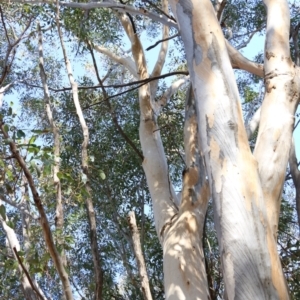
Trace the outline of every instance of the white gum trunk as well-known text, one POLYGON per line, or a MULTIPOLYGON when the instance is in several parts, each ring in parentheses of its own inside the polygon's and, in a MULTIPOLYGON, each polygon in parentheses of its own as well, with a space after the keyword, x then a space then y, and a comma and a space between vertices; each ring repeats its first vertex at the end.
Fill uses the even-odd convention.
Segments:
POLYGON ((284 182, 286 169, 291 145, 295 110, 299 102, 300 82, 296 67, 293 63, 290 56, 289 41, 290 20, 288 3, 284 0, 276 1, 264 1, 267 8, 268 17, 267 20, 267 30, 265 48, 265 60, 264 64, 265 78, 265 97, 262 105, 261 116, 257 141, 254 154, 259 166, 259 173, 263 190, 265 203, 267 209, 269 222, 275 241, 277 238, 277 234, 282 190, 284 182))
POLYGON ((210 299, 208 287, 202 241, 203 228, 209 195, 209 189, 203 160, 198 149, 198 134, 196 110, 195 101, 190 88, 188 94, 186 102, 186 109, 184 133, 186 160, 186 168, 183 177, 182 199, 177 218, 174 224, 168 231, 165 236, 164 243, 164 261, 165 287, 166 299, 182 300, 189 299, 210 299))
MULTIPOLYGON (((156 230, 163 249, 164 280, 166 299, 182 300, 189 299, 209 299, 202 245, 202 233, 208 196, 208 187, 198 177, 198 172, 190 169, 197 169, 198 165, 192 163, 192 157, 186 160, 192 165, 184 177, 183 198, 179 211, 175 203, 178 203, 169 175, 168 165, 155 115, 153 112, 152 97, 150 90, 150 83, 139 88, 140 120, 139 134, 144 158, 143 165, 153 204, 154 215, 156 230), (190 178, 197 173, 195 182, 190 178)), ((132 32, 126 16, 121 16, 121 21, 132 43, 132 51, 140 79, 145 79, 149 77, 142 46, 137 35, 132 32)), ((195 129, 186 135, 190 137, 191 146, 187 147, 191 157, 198 156, 191 150, 197 133, 195 129)), ((196 128, 195 111, 189 120, 196 128)))
POLYGON ((215 225, 217 230, 225 284, 228 299, 289 299, 286 290, 282 293, 279 289, 284 289, 281 270, 277 268, 279 280, 273 277, 271 264, 274 258, 278 257, 276 250, 276 245, 267 235, 268 222, 256 162, 249 148, 246 131, 244 127, 238 93, 224 38, 210 1, 171 0, 172 10, 177 17, 187 56, 187 61, 197 103, 198 124, 201 148, 205 157, 205 161, 212 195, 214 203, 215 225))

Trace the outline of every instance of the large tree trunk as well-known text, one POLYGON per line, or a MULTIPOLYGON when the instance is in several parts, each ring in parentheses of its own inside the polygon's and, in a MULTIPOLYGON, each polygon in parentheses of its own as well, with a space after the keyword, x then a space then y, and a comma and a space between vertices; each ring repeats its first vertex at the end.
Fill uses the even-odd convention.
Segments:
MULTIPOLYGON (((198 149, 198 133, 195 103, 189 95, 187 100, 185 132, 186 140, 186 162, 187 168, 184 173, 182 201, 178 200, 169 177, 168 165, 157 122, 157 115, 159 110, 155 110, 155 104, 153 100, 155 92, 155 84, 146 84, 139 88, 140 122, 139 134, 144 157, 143 165, 153 204, 154 216, 156 229, 163 251, 164 282, 166 299, 182 300, 189 299, 209 299, 209 295, 202 243, 202 233, 209 194, 208 184, 206 180, 204 164, 198 149), (181 201, 179 208, 175 205, 181 201)), ((132 45, 132 51, 140 81, 149 77, 144 52, 139 38, 133 29, 126 15, 121 15, 120 19, 132 45)), ((164 61, 160 57, 153 72, 160 73, 164 61)), ((167 52, 162 45, 161 54, 167 52)))
POLYGON ((187 56, 187 60, 198 108, 198 124, 201 148, 204 154, 211 191, 214 203, 215 225, 217 231, 226 290, 228 299, 285 299, 289 298, 275 243, 268 220, 266 208, 264 204, 264 195, 258 171, 258 165, 250 150, 243 121, 237 88, 222 32, 215 15, 212 5, 209 1, 175 1, 170 1, 179 25, 187 56))

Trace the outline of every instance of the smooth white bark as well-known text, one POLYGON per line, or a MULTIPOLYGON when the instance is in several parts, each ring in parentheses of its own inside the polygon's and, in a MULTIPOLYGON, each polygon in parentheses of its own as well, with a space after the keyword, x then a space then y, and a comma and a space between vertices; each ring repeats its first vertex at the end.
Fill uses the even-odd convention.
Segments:
POLYGON ((254 154, 258 162, 260 178, 264 194, 264 200, 267 208, 269 221, 275 240, 277 236, 281 197, 285 174, 290 151, 295 111, 299 101, 300 85, 299 75, 296 67, 293 63, 290 56, 289 41, 289 34, 290 24, 288 3, 284 0, 276 1, 264 1, 268 11, 264 66, 265 74, 265 95, 262 106, 260 123, 257 141, 254 154))
POLYGON ((265 225, 267 221, 266 211, 263 205, 263 196, 256 164, 249 147, 246 132, 244 127, 237 88, 226 47, 225 41, 210 1, 175 1, 170 1, 179 25, 187 56, 187 61, 198 107, 198 124, 201 148, 204 154, 207 171, 214 203, 215 225, 217 230, 225 284, 228 299, 279 299, 271 273, 271 259, 267 241, 267 234, 265 225))
POLYGON ((129 57, 121 57, 113 53, 112 50, 106 48, 102 46, 96 45, 94 45, 94 49, 98 52, 103 54, 110 58, 113 61, 124 66, 135 78, 139 78, 138 77, 135 65, 131 58, 129 57))
POLYGON ((189 299, 210 299, 206 274, 202 240, 203 229, 209 195, 209 189, 203 159, 199 150, 198 143, 198 135, 195 99, 192 95, 192 91, 190 87, 187 94, 184 133, 185 157, 186 167, 183 177, 182 200, 179 208, 178 217, 175 222, 166 234, 164 246, 164 261, 165 287, 166 299, 182 300, 189 299))
MULTIPOLYGON (((194 128, 188 136, 191 141, 186 149, 192 154, 187 159, 191 166, 185 176, 182 201, 179 211, 176 205, 178 200, 169 177, 168 165, 156 120, 156 115, 153 110, 153 101, 149 83, 139 88, 140 118, 140 140, 144 157, 143 165, 152 200, 156 230, 163 249, 164 282, 166 298, 179 300, 190 299, 207 299, 209 294, 208 290, 200 231, 202 231, 208 197, 208 188, 203 186, 200 179, 195 181, 191 180, 191 174, 195 174, 198 167, 195 161, 200 158, 191 149, 195 142, 197 124, 194 114, 189 121, 193 124, 194 128)), ((148 78, 147 68, 142 46, 138 37, 132 30, 130 23, 125 15, 121 15, 120 19, 132 44, 132 51, 140 79, 148 78)))

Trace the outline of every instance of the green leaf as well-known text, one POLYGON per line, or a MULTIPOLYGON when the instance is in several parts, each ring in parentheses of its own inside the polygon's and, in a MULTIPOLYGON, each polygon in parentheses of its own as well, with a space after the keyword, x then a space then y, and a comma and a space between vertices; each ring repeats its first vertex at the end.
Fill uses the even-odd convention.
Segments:
POLYGON ((99 170, 99 174, 102 180, 105 180, 106 178, 106 177, 105 173, 101 170, 99 170))
POLYGON ((84 186, 82 189, 81 187, 81 195, 84 197, 90 197, 90 195, 84 186))
POLYGON ((45 166, 44 164, 43 173, 46 177, 47 176, 51 174, 51 165, 47 164, 45 166))
POLYGON ((59 179, 63 179, 64 178, 64 174, 62 172, 58 172, 57 175, 57 176, 59 179))
POLYGON ((32 143, 34 143, 37 137, 36 135, 35 135, 31 137, 28 144, 30 144, 35 145, 32 143))
POLYGON ((6 221, 6 209, 4 205, 0 205, 0 214, 4 221, 5 219, 6 221))
POLYGON ((21 250, 16 253, 20 256, 24 256, 25 254, 25 252, 21 250))
POLYGON ((29 153, 34 153, 36 155, 40 150, 40 146, 34 145, 36 144, 32 144, 27 148, 29 149, 27 149, 29 153))
POLYGON ((10 181, 14 180, 14 176, 11 170, 10 169, 6 169, 6 173, 7 177, 10 181))
POLYGON ((14 223, 12 221, 8 221, 6 222, 8 226, 14 229, 14 223))
POLYGON ((18 139, 25 138, 26 135, 25 134, 22 130, 17 130, 17 137, 18 139))
POLYGON ((51 128, 44 128, 46 129, 36 130, 32 130, 30 131, 36 134, 43 134, 51 132, 51 128))
POLYGON ((59 179, 64 179, 68 181, 69 182, 73 182, 73 180, 72 176, 68 173, 59 172, 58 171, 57 176, 59 179))
POLYGON ((7 134, 9 130, 9 127, 6 123, 4 126, 4 130, 7 134))

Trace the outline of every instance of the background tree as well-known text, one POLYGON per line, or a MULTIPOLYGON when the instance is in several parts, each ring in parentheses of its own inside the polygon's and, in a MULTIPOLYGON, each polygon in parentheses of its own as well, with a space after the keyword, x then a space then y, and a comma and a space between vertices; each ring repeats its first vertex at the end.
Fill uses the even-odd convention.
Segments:
POLYGON ((1 154, 1 246, 1 299, 11 299, 12 292, 16 299, 37 299, 41 295, 46 299, 145 299, 127 217, 130 211, 135 211, 153 299, 245 299, 262 298, 283 299, 299 297, 299 234, 294 196, 298 205, 298 165, 291 141, 294 124, 293 116, 299 100, 299 6, 296 2, 250 1, 229 2, 225 1, 170 1, 173 14, 169 11, 167 1, 92 2, 14 1, 1 3, 1 33, 4 38, 0 43, 0 89, 2 133, 1 154), (238 52, 250 43, 254 35, 267 36, 265 53, 256 53, 252 62, 238 52), (8 231, 15 238, 18 254, 14 254, 8 231), (24 293, 24 282, 31 280, 35 285, 26 284, 31 293, 24 293), (18 256, 28 270, 27 277, 17 260, 18 256), (288 157, 291 169, 286 170, 288 157), (231 68, 242 69, 233 73, 231 68))

